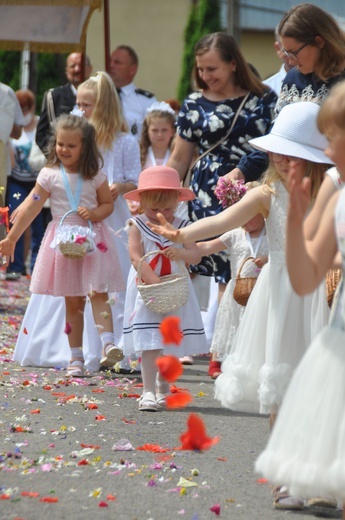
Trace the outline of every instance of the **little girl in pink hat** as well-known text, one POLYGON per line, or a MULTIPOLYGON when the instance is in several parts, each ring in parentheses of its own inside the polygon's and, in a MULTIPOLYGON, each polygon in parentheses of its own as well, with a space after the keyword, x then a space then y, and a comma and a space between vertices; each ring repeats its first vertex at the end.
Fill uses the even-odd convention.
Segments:
POLYGON ((161 213, 175 228, 183 228, 189 225, 189 221, 173 216, 179 201, 192 200, 195 196, 191 190, 181 187, 177 170, 163 166, 156 166, 142 171, 139 177, 138 188, 124 195, 127 200, 139 201, 144 213, 129 220, 129 251, 132 265, 128 278, 125 307, 124 330, 124 354, 129 355, 135 352, 141 355, 143 390, 139 403, 139 411, 156 411, 165 404, 165 397, 169 390, 167 383, 160 379, 155 361, 162 353, 179 357, 189 354, 199 354, 206 353, 208 349, 198 303, 190 280, 188 277, 189 291, 188 300, 186 304, 166 314, 159 314, 150 310, 144 303, 137 286, 137 271, 140 260, 147 252, 162 250, 161 254, 154 255, 142 263, 141 278, 146 285, 161 283, 161 276, 178 272, 179 267, 176 261, 181 260, 188 264, 197 264, 202 258, 195 243, 173 245, 172 242, 155 233, 148 227, 147 223, 158 224, 157 213, 161 213), (159 326, 164 317, 170 315, 178 316, 180 320, 180 327, 183 334, 183 339, 180 345, 164 345, 159 326))

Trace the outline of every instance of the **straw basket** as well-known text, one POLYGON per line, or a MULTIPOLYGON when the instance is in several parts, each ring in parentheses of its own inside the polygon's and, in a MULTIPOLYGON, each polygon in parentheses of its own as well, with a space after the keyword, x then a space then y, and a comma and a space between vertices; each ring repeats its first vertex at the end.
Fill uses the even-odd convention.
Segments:
POLYGON ((239 305, 246 306, 248 300, 252 291, 257 280, 257 277, 241 277, 241 272, 246 262, 250 260, 254 260, 254 257, 246 257, 243 261, 240 267, 236 276, 235 285, 233 293, 233 296, 235 300, 239 305))
POLYGON ((327 302, 329 306, 330 308, 332 304, 335 291, 339 283, 342 273, 341 269, 330 269, 327 271, 326 278, 326 290, 327 302))
POLYGON ((172 311, 186 304, 189 293, 189 275, 183 261, 178 261, 179 273, 167 275, 161 277, 162 282, 157 284, 145 285, 142 280, 141 276, 142 264, 145 259, 153 255, 162 254, 162 252, 158 250, 149 252, 142 257, 139 263, 137 272, 138 282, 137 286, 145 305, 153 312, 164 314, 172 311))
MULTIPOLYGON (((90 244, 88 240, 83 243, 78 243, 67 240, 67 241, 59 243, 59 249, 63 256, 70 259, 80 259, 84 257, 89 248, 90 244)), ((66 217, 70 214, 75 212, 74 210, 70 210, 62 217, 59 226, 61 227, 66 217)), ((91 223, 92 222, 88 221, 89 229, 92 229, 91 223)))

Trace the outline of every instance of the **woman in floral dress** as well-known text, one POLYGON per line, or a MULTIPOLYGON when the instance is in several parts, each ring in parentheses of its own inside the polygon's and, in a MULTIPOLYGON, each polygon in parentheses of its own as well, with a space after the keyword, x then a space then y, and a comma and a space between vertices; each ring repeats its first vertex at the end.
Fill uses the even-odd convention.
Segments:
MULTIPOLYGON (((230 35, 223 33, 212 33, 201 38, 195 47, 195 82, 199 90, 190 94, 183 103, 178 119, 176 143, 168 164, 179 172, 180 178, 184 179, 196 153, 200 156, 213 145, 226 136, 236 112, 247 93, 248 97, 238 117, 230 136, 204 157, 197 161, 192 171, 190 186, 198 198, 189 203, 190 217, 195 220, 219 213, 223 209, 214 193, 218 178, 227 174, 235 178, 241 178, 247 181, 258 180, 267 167, 267 155, 254 150, 248 142, 251 138, 265 135, 269 130, 277 97, 275 93, 263 84, 259 78, 254 74, 245 60, 235 40, 230 35)), ((226 253, 221 253, 213 256, 213 271, 206 274, 213 274, 220 285, 220 295, 230 277, 230 266, 226 253)))

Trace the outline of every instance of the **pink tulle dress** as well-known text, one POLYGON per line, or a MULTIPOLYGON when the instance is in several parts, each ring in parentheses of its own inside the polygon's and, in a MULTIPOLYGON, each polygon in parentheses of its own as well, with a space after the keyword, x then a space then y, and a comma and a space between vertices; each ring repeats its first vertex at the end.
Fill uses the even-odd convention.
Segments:
MULTIPOLYGON (((71 209, 59 167, 56 166, 42 169, 38 176, 37 181, 40 186, 50 194, 50 202, 53 219, 48 226, 37 257, 30 286, 31 292, 56 296, 85 296, 93 292, 108 292, 124 290, 125 285, 121 271, 119 260, 111 229, 103 222, 92 223, 92 228, 95 234, 94 239, 96 246, 93 252, 80 259, 71 259, 64 257, 58 248, 52 248, 51 244, 54 239, 56 229, 59 225, 62 217, 71 209)), ((93 209, 98 206, 97 197, 97 190, 106 180, 106 176, 100 172, 92 179, 83 181, 79 205, 93 209)), ((64 224, 88 226, 87 222, 76 213, 72 213, 65 218, 64 224)), ((76 190, 78 175, 66 173, 73 194, 76 190)))

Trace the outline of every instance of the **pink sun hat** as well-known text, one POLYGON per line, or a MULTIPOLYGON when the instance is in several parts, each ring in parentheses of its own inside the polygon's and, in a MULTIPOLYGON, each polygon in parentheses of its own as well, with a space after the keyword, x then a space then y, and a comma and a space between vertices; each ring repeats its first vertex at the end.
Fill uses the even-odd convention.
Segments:
POLYGON ((140 193, 151 190, 177 190, 179 195, 178 201, 186 201, 195 199, 195 195, 190 189, 181 187, 179 175, 175 169, 165 166, 153 166, 155 167, 148 168, 142 171, 139 176, 138 189, 130 191, 123 195, 124 198, 130 200, 140 202, 140 193))

